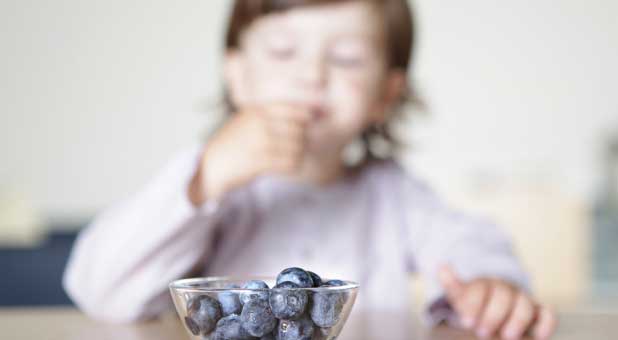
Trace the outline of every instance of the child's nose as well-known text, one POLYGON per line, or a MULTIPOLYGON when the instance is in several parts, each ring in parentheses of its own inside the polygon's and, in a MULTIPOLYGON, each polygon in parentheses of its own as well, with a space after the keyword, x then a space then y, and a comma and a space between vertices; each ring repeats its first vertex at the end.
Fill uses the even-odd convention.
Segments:
POLYGON ((323 88, 326 84, 327 80, 327 71, 325 66, 325 62, 320 58, 313 58, 311 59, 307 59, 306 62, 301 65, 297 71, 297 77, 298 81, 303 88, 309 90, 319 90, 323 88))

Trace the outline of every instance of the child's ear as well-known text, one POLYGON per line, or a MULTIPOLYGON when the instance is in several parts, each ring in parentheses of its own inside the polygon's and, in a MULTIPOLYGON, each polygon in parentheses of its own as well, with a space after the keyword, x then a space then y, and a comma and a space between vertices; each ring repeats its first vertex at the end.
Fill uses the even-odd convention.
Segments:
POLYGON ((238 107, 243 106, 247 99, 245 86, 246 82, 244 80, 244 62, 242 52, 238 50, 227 50, 225 55, 224 70, 224 76, 225 86, 229 96, 233 104, 238 107))
POLYGON ((405 71, 398 69, 389 70, 384 80, 384 84, 380 107, 376 111, 373 121, 374 123, 379 124, 386 122, 392 113, 395 106, 399 104, 400 101, 405 94, 408 88, 407 81, 407 75, 405 71))

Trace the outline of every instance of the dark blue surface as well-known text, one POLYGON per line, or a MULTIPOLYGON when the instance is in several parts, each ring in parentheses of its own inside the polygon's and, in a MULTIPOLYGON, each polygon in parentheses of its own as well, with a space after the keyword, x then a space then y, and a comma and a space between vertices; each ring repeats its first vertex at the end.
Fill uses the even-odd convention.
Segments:
POLYGON ((35 248, 0 248, 0 267, 3 273, 0 277, 0 306, 29 306, 52 305, 68 305, 72 304, 62 288, 61 282, 62 274, 76 236, 73 232, 51 233, 43 244, 35 248))

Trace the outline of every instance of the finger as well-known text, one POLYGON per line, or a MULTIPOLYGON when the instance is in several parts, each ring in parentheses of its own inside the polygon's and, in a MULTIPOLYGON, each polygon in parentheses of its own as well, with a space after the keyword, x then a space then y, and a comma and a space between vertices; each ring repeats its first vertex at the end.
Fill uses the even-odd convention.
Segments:
MULTIPOLYGON (((258 115, 253 115, 247 114, 245 118, 246 120, 245 125, 251 128, 246 129, 244 133, 253 134, 253 138, 246 138, 246 141, 251 141, 250 147, 267 147, 269 141, 272 137, 273 134, 268 120, 258 115), (257 140, 259 143, 255 143, 257 140)), ((242 137, 248 137, 247 135, 242 137)))
POLYGON ((489 282, 486 280, 480 280, 472 283, 466 287, 464 295, 458 300, 454 306, 460 317, 462 325, 467 329, 472 329, 479 323, 484 309, 489 297, 490 291, 489 282))
POLYGON ((260 157, 260 160, 258 164, 256 164, 257 171, 257 175, 271 175, 275 173, 281 174, 286 173, 291 173, 295 167, 295 162, 291 158, 279 157, 275 156, 270 153, 267 153, 260 157))
POLYGON ((492 335, 503 325, 507 318, 512 307, 514 296, 514 290, 506 284, 495 282, 491 284, 490 294, 477 329, 478 336, 482 338, 486 338, 492 335))
POLYGON ((303 124, 294 121, 284 120, 269 120, 266 125, 270 135, 276 138, 295 139, 303 139, 304 137, 305 128, 303 124))
POLYGON ((296 171, 300 166, 302 162, 304 153, 304 144, 292 143, 289 141, 271 141, 271 143, 264 155, 260 157, 264 165, 266 172, 289 173, 296 171))
POLYGON ((268 171, 269 172, 284 174, 293 174, 299 169, 300 165, 300 158, 282 157, 275 157, 271 159, 269 166, 268 171))
POLYGON ((279 120, 289 120, 304 124, 311 120, 311 113, 309 108, 301 105, 283 104, 273 104, 263 108, 264 115, 270 119, 279 120))
POLYGON ((457 275, 449 265, 443 265, 439 270, 438 276, 447 296, 447 298, 450 302, 454 304, 462 295, 464 291, 465 285, 458 277, 457 275))
POLYGON ((512 311, 503 327, 501 334, 503 338, 510 339, 520 339, 533 322, 535 315, 535 306, 528 296, 520 292, 516 297, 512 311))
POLYGON ((558 322, 557 318, 554 312, 548 308, 544 306, 540 306, 538 310, 538 315, 537 320, 532 329, 532 334, 535 339, 547 339, 555 332, 558 322))
POLYGON ((291 157, 296 158, 301 156, 305 148, 305 140, 303 132, 293 128, 281 128, 281 130, 269 134, 267 143, 268 151, 272 156, 281 157, 291 157))
POLYGON ((535 307, 531 300, 523 293, 519 293, 516 298, 514 304, 513 309, 502 329, 501 336, 506 339, 520 339, 533 321, 535 314, 535 307))
POLYGON ((304 145, 299 143, 295 143, 283 141, 271 146, 269 152, 269 157, 272 157, 273 159, 288 160, 293 163, 299 163, 304 153, 304 145))

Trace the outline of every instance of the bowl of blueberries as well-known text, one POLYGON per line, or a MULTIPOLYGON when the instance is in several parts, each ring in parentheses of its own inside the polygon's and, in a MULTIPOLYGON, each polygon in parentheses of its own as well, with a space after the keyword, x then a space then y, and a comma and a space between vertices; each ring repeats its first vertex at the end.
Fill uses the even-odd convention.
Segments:
POLYGON ((219 277, 194 278, 175 281, 170 284, 170 290, 178 314, 191 339, 208 340, 248 340, 252 339, 273 340, 335 340, 340 333, 353 307, 359 287, 357 283, 342 280, 324 279, 313 272, 294 267, 283 270, 276 278, 258 277, 245 278, 219 277))

